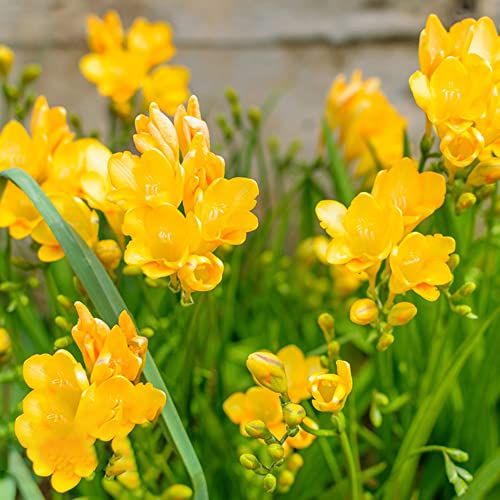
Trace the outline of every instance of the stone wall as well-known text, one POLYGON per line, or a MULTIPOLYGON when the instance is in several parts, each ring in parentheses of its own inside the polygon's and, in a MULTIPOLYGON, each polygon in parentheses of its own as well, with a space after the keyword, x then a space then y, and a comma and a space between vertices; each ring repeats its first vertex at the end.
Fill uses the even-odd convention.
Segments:
POLYGON ((85 15, 92 12, 101 14, 110 8, 118 9, 127 26, 135 16, 141 15, 151 20, 167 20, 173 25, 178 52, 173 62, 189 66, 192 72, 192 89, 200 98, 204 114, 212 117, 224 108, 223 89, 230 84, 239 92, 245 105, 259 105, 275 91, 281 96, 267 127, 286 141, 299 137, 304 141, 304 154, 311 153, 316 142, 319 121, 326 92, 335 75, 361 68, 365 75, 381 77, 384 90, 394 104, 410 118, 412 135, 416 137, 422 129, 423 117, 414 104, 407 85, 408 77, 417 67, 418 35, 429 13, 436 12, 447 26, 461 17, 490 15, 500 24, 500 0, 180 0, 123 0, 119 1, 75 0, 0 0, 0 42, 10 45, 21 62, 40 62, 44 69, 37 89, 48 97, 50 103, 63 105, 82 116, 86 129, 103 126, 105 119, 105 102, 79 73, 78 60, 86 52, 85 31, 85 15))

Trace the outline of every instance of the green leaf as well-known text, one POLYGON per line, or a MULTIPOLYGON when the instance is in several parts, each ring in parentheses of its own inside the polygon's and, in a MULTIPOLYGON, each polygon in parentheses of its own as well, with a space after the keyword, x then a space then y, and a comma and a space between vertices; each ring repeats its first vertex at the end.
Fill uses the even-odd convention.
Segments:
POLYGON ((323 126, 322 130, 325 143, 328 154, 328 164, 331 175, 336 196, 339 201, 345 205, 348 206, 354 197, 355 192, 351 183, 347 168, 341 158, 337 147, 335 144, 330 127, 325 119, 323 122, 323 126))
POLYGON ((16 496, 16 485, 14 480, 11 476, 8 476, 0 478, 0 498, 7 500, 15 500, 16 496))
POLYGON ((491 489, 500 482, 500 448, 497 448, 496 453, 493 454, 488 461, 479 468, 479 470, 475 472, 474 479, 471 483, 465 495, 463 496, 464 500, 483 500, 491 489))
MULTIPOLYGON (((98 259, 94 253, 71 227, 66 224, 50 200, 35 181, 24 170, 14 168, 0 172, 0 176, 10 180, 23 190, 37 208, 52 231, 65 253, 67 259, 92 301, 101 318, 110 325, 115 324, 120 313, 127 308, 121 296, 98 259)), ((172 398, 150 353, 148 352, 144 372, 145 378, 157 388, 165 392, 167 396, 167 402, 160 415, 160 422, 169 440, 173 445, 181 458, 192 481, 196 499, 208 499, 206 480, 201 465, 176 409, 172 398)))
MULTIPOLYGON (((44 497, 33 478, 30 471, 25 463, 23 459, 17 451, 12 450, 9 454, 9 471, 16 480, 17 485, 23 499, 26 500, 44 500, 44 497)), ((5 497, 1 496, 2 500, 5 497)))

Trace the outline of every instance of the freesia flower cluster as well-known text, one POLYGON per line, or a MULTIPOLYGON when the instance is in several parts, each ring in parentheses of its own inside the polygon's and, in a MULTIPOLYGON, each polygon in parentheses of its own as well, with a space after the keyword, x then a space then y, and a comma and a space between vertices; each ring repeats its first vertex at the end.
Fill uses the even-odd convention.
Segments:
POLYGON ((124 256, 126 264, 140 267, 147 276, 153 279, 169 277, 174 289, 182 288, 184 302, 188 304, 192 291, 210 291, 222 280, 223 263, 213 252, 222 244, 239 245, 245 241, 247 232, 257 229, 258 219, 251 211, 255 206, 259 188, 254 180, 240 177, 226 179, 224 159, 210 151, 210 142, 207 124, 202 120, 197 97, 191 96, 187 108, 179 105, 173 124, 154 102, 150 105, 149 116, 140 115, 136 120, 135 146, 142 155, 138 156, 128 152, 114 154, 109 160, 109 174, 114 190, 111 197, 124 211, 123 233, 131 237, 124 256))
POLYGON ((132 98, 141 87, 147 103, 155 101, 166 114, 173 114, 179 104, 183 103, 189 96, 188 85, 190 77, 189 69, 181 66, 158 65, 172 59, 176 50, 172 42, 172 30, 169 24, 165 22, 152 23, 141 17, 134 20, 129 30, 125 34, 119 14, 115 11, 108 11, 102 19, 92 15, 87 20, 88 43, 92 52, 81 59, 80 66, 83 75, 91 82, 97 85, 98 91, 103 95, 111 98, 118 112, 123 113, 132 98))
POLYGON ((35 473, 41 476, 51 476, 51 484, 56 491, 63 492, 75 487, 82 478, 90 476, 97 467, 97 456, 93 445, 96 440, 108 441, 123 438, 132 431, 135 425, 153 421, 166 403, 165 394, 148 383, 144 384, 139 381, 144 366, 147 348, 147 338, 138 335, 130 316, 125 311, 120 315, 119 322, 110 329, 102 320, 94 318, 83 303, 76 302, 75 306, 80 317, 72 332, 73 337, 82 354, 85 368, 66 350, 58 350, 54 355, 44 354, 30 356, 23 365, 23 376, 27 385, 32 389, 23 401, 23 413, 16 419, 15 433, 22 446, 26 448, 28 457, 32 460, 35 473))

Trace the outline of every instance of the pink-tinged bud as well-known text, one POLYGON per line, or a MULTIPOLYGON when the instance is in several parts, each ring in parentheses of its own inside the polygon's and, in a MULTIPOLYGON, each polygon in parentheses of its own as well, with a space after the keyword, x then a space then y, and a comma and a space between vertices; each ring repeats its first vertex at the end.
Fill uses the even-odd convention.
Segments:
POLYGON ((394 341, 394 337, 392 334, 388 333, 384 333, 380 338, 377 344, 377 349, 380 351, 385 351, 394 341))
POLYGON ((377 319, 378 315, 378 310, 377 306, 373 300, 364 298, 357 300, 353 303, 350 309, 350 320, 354 323, 360 325, 367 325, 377 319))
POLYGON ((392 307, 388 315, 388 321, 389 325, 394 326, 399 326, 404 325, 411 321, 417 313, 417 309, 415 305, 409 302, 400 302, 392 307))
POLYGON ((261 351, 250 354, 248 358, 246 364, 256 383, 277 393, 286 394, 288 389, 288 384, 283 363, 277 356, 269 352, 261 351))
POLYGON ((263 421, 259 420, 254 420, 245 425, 245 430, 250 437, 260 439, 265 439, 269 438, 271 434, 267 426, 263 421))
POLYGON ((283 458, 285 451, 282 445, 278 443, 273 443, 269 445, 268 444, 267 450, 269 454, 274 461, 277 461, 283 458))
POLYGON ((297 426, 301 424, 306 415, 305 409, 301 405, 292 403, 289 403, 284 406, 283 410, 283 414, 284 420, 287 425, 292 428, 297 426))
POLYGON ((109 239, 107 240, 102 240, 97 242, 94 248, 96 254, 99 259, 103 265, 107 270, 115 270, 118 266, 120 262, 122 256, 122 252, 117 242, 113 240, 109 239))
POLYGON ((461 214, 476 204, 478 198, 474 194, 470 192, 466 192, 461 194, 458 199, 456 205, 456 210, 457 214, 461 214))
POLYGON ((467 179, 467 184, 473 186, 481 186, 487 184, 495 183, 496 181, 500 180, 500 158, 494 158, 484 161, 480 163, 472 170, 467 179))

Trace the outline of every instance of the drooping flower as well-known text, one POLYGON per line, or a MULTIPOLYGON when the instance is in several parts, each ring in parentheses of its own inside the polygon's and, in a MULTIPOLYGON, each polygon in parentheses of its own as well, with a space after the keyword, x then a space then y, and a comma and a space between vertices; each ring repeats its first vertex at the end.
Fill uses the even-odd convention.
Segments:
POLYGON ((429 216, 443 204, 446 191, 446 184, 443 176, 434 172, 427 172, 419 173, 415 161, 409 158, 404 158, 392 166, 390 170, 384 170, 377 174, 372 190, 372 195, 381 203, 389 199, 402 211, 405 232, 410 232, 423 220, 429 216))
POLYGON ((336 413, 342 410, 348 396, 352 389, 352 377, 349 363, 342 360, 336 360, 337 374, 328 373, 313 375, 310 380, 310 388, 313 398, 312 403, 316 410, 323 412, 332 412, 336 413))
POLYGON ((360 193, 353 200, 348 208, 336 201, 326 200, 319 202, 316 208, 316 213, 322 226, 332 238, 328 248, 326 257, 328 262, 332 264, 344 264, 351 272, 370 271, 377 270, 381 261, 387 257, 403 235, 403 218, 399 209, 392 203, 381 203, 373 196, 367 193, 360 193))
POLYGON ((389 287, 392 293, 397 294, 412 290, 427 300, 434 301, 438 299, 440 294, 437 286, 449 283, 453 278, 448 263, 449 255, 455 251, 455 242, 453 238, 440 235, 425 235, 415 232, 407 235, 393 251, 389 260, 392 274, 389 283, 389 287))

